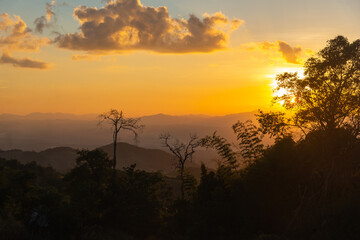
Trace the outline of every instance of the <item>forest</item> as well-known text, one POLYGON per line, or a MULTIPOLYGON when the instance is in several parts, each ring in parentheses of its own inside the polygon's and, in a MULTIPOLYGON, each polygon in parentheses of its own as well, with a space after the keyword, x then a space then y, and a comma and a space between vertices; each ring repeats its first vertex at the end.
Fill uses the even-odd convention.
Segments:
POLYGON ((328 41, 323 49, 304 63, 304 78, 295 73, 282 73, 276 77, 277 85, 274 91, 284 90, 284 94, 275 96, 273 102, 281 104, 285 111, 277 112, 258 111, 257 122, 247 121, 234 123, 232 128, 238 142, 232 143, 215 132, 211 135, 200 138, 192 135, 188 143, 173 142, 170 135, 163 135, 159 138, 174 156, 178 173, 177 178, 167 176, 160 172, 147 172, 136 168, 136 164, 120 169, 116 168, 116 153, 117 135, 121 129, 135 132, 141 126, 137 119, 124 119, 121 112, 114 111, 101 115, 104 121, 111 120, 114 127, 114 156, 110 156, 100 149, 90 150, 79 150, 75 168, 67 173, 60 173, 50 167, 44 167, 34 163, 22 164, 16 160, 0 159, 0 239, 87 239, 235 239, 254 240, 349 239, 360 239, 360 40, 350 42, 342 35, 328 41), (186 168, 198 148, 212 148, 218 153, 220 160, 216 169, 212 169, 202 164, 200 178, 196 179, 186 168), (273 144, 265 146, 263 138, 272 138, 273 144), (120 117, 115 122, 113 116, 120 117))

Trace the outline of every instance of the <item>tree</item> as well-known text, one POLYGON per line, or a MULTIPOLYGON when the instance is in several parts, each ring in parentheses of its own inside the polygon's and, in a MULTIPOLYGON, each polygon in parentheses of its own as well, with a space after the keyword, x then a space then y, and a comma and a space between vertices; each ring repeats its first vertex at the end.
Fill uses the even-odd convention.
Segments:
POLYGON ((169 206, 171 195, 171 189, 168 187, 164 177, 160 172, 147 172, 142 170, 136 169, 136 163, 128 167, 124 167, 116 179, 116 191, 111 196, 105 199, 105 205, 107 210, 104 216, 104 226, 121 231, 132 237, 128 237, 108 238, 111 239, 159 239, 155 235, 161 231, 164 217, 169 206))
POLYGON ((199 142, 197 135, 192 135, 191 133, 189 142, 186 144, 177 140, 173 143, 168 143, 171 138, 170 134, 163 134, 159 137, 163 142, 165 147, 166 147, 173 153, 176 158, 177 163, 176 168, 178 168, 180 173, 181 183, 181 198, 184 199, 185 195, 185 184, 184 184, 186 180, 185 171, 185 164, 188 160, 192 161, 193 154, 195 153, 195 149, 200 146, 200 140, 199 142))
POLYGON ((110 111, 106 112, 103 113, 98 116, 100 120, 100 124, 104 121, 105 121, 109 122, 112 126, 113 130, 113 169, 115 173, 116 165, 117 161, 116 160, 116 153, 117 141, 118 135, 121 129, 125 130, 130 131, 134 134, 135 138, 136 139, 138 135, 138 131, 142 129, 144 125, 139 124, 140 120, 140 118, 126 118, 123 113, 124 112, 120 111, 114 109, 110 109, 110 111))
POLYGON ((233 130, 237 137, 239 149, 239 152, 243 159, 245 163, 249 163, 261 157, 264 151, 264 146, 262 140, 264 136, 261 132, 263 131, 253 124, 251 120, 247 120, 249 121, 243 122, 239 121, 233 125, 233 130))
POLYGON ((292 110, 294 114, 292 118, 292 124, 310 130, 324 130, 329 133, 336 128, 344 127, 353 129, 355 135, 359 136, 360 90, 360 39, 350 43, 347 38, 338 35, 336 38, 329 40, 327 46, 312 57, 307 60, 304 66, 304 77, 302 78, 296 73, 290 73, 286 72, 276 77, 277 85, 275 91, 285 90, 285 94, 274 98, 275 102, 283 102, 283 106, 288 110, 292 110))
POLYGON ((239 121, 232 126, 232 128, 237 137, 238 143, 234 144, 229 143, 226 139, 222 137, 217 135, 216 132, 211 136, 207 136, 201 139, 201 146, 208 148, 212 148, 216 150, 218 154, 224 161, 220 163, 223 169, 227 169, 230 174, 232 170, 239 169, 240 165, 245 166, 248 164, 261 157, 263 153, 265 148, 262 141, 264 134, 262 134, 263 130, 254 125, 251 120, 248 120, 244 122, 239 121), (242 161, 237 161, 240 155, 242 161), (234 146, 237 149, 233 149, 234 146))
POLYGON ((103 184, 108 175, 109 171, 111 171, 112 163, 112 162, 108 157, 107 153, 100 149, 96 149, 91 151, 87 150, 83 150, 79 151, 78 152, 79 157, 76 159, 77 167, 83 167, 87 169, 91 176, 95 179, 98 184, 99 185, 103 184))
POLYGON ((104 151, 100 149, 93 150, 84 150, 78 151, 78 157, 76 160, 76 167, 71 170, 70 172, 65 175, 64 179, 68 184, 67 190, 72 200, 73 207, 79 216, 84 225, 93 223, 100 224, 104 210, 104 203, 106 198, 111 192, 109 187, 113 179, 111 176, 113 162, 112 162, 104 151))
POLYGON ((230 169, 235 169, 238 167, 237 158, 237 153, 232 149, 232 145, 224 138, 220 136, 215 132, 211 136, 207 136, 201 139, 201 146, 208 148, 212 148, 216 150, 218 154, 225 162, 220 164, 227 167, 230 169))

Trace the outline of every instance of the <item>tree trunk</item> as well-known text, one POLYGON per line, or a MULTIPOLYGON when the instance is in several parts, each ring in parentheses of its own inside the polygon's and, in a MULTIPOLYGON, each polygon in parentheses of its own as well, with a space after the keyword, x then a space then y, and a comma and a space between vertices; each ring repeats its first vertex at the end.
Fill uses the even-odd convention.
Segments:
POLYGON ((113 143, 113 169, 115 173, 116 170, 116 165, 117 161, 116 158, 117 142, 117 133, 115 130, 114 134, 113 143))
POLYGON ((185 197, 184 188, 184 174, 183 176, 184 170, 184 165, 182 164, 180 169, 181 185, 181 198, 183 201, 185 197))

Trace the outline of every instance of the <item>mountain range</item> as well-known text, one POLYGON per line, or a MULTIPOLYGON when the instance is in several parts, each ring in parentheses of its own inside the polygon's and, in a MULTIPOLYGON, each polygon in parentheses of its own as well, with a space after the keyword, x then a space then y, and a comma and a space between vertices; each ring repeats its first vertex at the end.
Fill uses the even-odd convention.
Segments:
MULTIPOLYGON (((94 149, 100 147, 112 156, 112 147, 110 143, 112 139, 111 125, 104 123, 100 125, 96 114, 77 115, 60 113, 32 113, 27 115, 0 114, 0 157, 17 159, 23 162, 35 161, 44 166, 51 166, 64 173, 74 167, 78 149, 94 149)), ((119 135, 118 157, 120 163, 119 168, 137 163, 138 168, 149 171, 162 171, 168 175, 174 174, 174 162, 173 155, 163 145, 159 138, 162 133, 169 133, 172 137, 171 141, 179 140, 187 143, 190 134, 197 134, 200 138, 215 132, 232 142, 236 141, 236 137, 231 128, 237 121, 255 120, 254 112, 248 112, 221 116, 192 115, 176 116, 161 114, 141 117, 141 123, 145 125, 136 142, 129 132, 121 131, 119 135)), ((202 162, 211 168, 216 168, 219 157, 212 149, 197 149, 192 163, 188 163, 190 168, 198 169, 202 162)))
MULTIPOLYGON (((94 148, 108 144, 112 139, 112 134, 111 125, 104 123, 100 125, 96 114, 78 115, 59 113, 33 113, 25 116, 6 114, 0 114, 0 149, 4 150, 19 149, 29 151, 42 151, 46 149, 64 146, 74 148, 94 148)), ((139 135, 137 143, 129 132, 121 131, 119 137, 118 141, 134 144, 141 147, 150 148, 162 149, 162 144, 159 138, 160 134, 165 133, 170 133, 174 139, 179 139, 186 142, 190 133, 195 133, 200 137, 212 134, 215 131, 231 141, 235 141, 235 136, 232 131, 231 126, 238 121, 254 120, 254 112, 242 113, 215 117, 203 115, 195 115, 173 116, 162 114, 141 117, 141 123, 146 126, 139 135)))

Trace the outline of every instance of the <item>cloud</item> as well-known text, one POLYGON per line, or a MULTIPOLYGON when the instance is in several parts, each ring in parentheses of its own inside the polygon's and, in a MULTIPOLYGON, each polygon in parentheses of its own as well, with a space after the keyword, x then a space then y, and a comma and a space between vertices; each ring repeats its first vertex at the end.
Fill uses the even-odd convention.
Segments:
POLYGON ((82 55, 74 54, 72 56, 72 60, 77 61, 85 60, 86 61, 100 60, 100 57, 96 56, 98 57, 94 57, 94 55, 80 54, 82 55))
POLYGON ((231 20, 221 13, 217 13, 213 15, 205 14, 202 20, 191 14, 188 20, 171 18, 166 7, 160 7, 156 8, 143 6, 139 0, 118 0, 114 1, 110 1, 103 7, 99 9, 85 6, 80 6, 74 10, 74 15, 80 23, 80 32, 60 35, 53 41, 61 48, 99 53, 128 51, 135 50, 147 50, 164 53, 212 52, 212 51, 225 48, 227 44, 229 35, 232 31, 238 28, 244 21, 237 19, 231 20))
POLYGON ((13 51, 37 51, 41 45, 45 45, 45 44, 49 43, 49 39, 45 38, 40 38, 35 36, 31 34, 31 29, 28 28, 26 24, 20 17, 15 15, 14 18, 11 17, 6 13, 0 15, 0 49, 5 49, 10 52, 13 51))
POLYGON ((50 21, 53 16, 55 16, 55 14, 53 10, 53 9, 55 5, 56 1, 52 1, 51 3, 46 3, 45 7, 46 9, 46 18, 48 22, 50 21))
POLYGON ((48 23, 46 18, 45 16, 41 16, 41 17, 35 19, 34 23, 35 25, 35 31, 39 33, 43 33, 43 29, 46 27, 48 27, 48 23))
POLYGON ((17 51, 26 52, 34 52, 39 50, 40 46, 47 44, 51 41, 46 38, 40 38, 33 35, 31 29, 29 29, 24 21, 20 17, 15 15, 12 18, 9 14, 5 13, 0 15, 0 49, 3 53, 1 58, 0 63, 5 64, 11 64, 18 67, 27 67, 43 69, 47 68, 48 65, 46 63, 36 60, 31 60, 30 58, 20 59, 16 59, 11 57, 11 53, 17 51))
POLYGON ((294 47, 283 41, 279 41, 271 42, 266 42, 268 41, 257 43, 251 43, 246 45, 246 49, 251 51, 255 50, 259 50, 267 54, 274 55, 281 54, 281 57, 288 63, 298 64, 302 62, 301 56, 303 52, 302 46, 294 47))
POLYGON ((54 10, 53 10, 55 6, 56 2, 54 1, 50 2, 52 3, 46 3, 45 6, 46 12, 46 16, 42 16, 38 18, 36 18, 34 22, 35 26, 35 31, 39 33, 43 33, 43 29, 47 27, 51 27, 56 20, 56 16, 54 10), (51 21, 51 20, 53 20, 52 24, 51 21))
POLYGON ((299 63, 298 59, 301 52, 302 52, 302 48, 300 47, 292 47, 288 44, 286 42, 278 41, 279 49, 283 56, 287 61, 289 63, 295 63, 295 64, 299 63))
POLYGON ((21 59, 16 59, 9 55, 5 54, 4 53, 0 59, 0 64, 10 64, 14 66, 15 67, 30 68, 43 69, 47 69, 49 66, 49 64, 38 60, 33 60, 29 58, 21 59))

